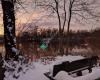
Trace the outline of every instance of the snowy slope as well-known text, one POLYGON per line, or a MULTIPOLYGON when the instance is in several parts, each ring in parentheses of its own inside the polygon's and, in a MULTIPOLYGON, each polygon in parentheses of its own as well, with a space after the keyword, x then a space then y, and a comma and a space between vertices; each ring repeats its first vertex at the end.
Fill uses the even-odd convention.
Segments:
MULTIPOLYGON (((50 80, 46 77, 45 77, 43 73, 47 72, 51 70, 52 70, 53 65, 56 64, 61 63, 63 61, 72 61, 84 58, 85 57, 79 56, 74 56, 68 55, 70 56, 66 56, 60 57, 61 56, 56 57, 56 60, 51 62, 52 63, 48 62, 50 63, 45 65, 43 63, 42 64, 40 60, 37 62, 33 62, 33 63, 35 67, 36 68, 29 68, 29 69, 25 74, 21 74, 21 76, 17 79, 11 77, 13 76, 8 76, 8 78, 6 79, 5 80, 9 79, 7 80, 50 80)), ((88 73, 86 72, 88 71, 84 72, 84 75, 80 77, 73 77, 67 74, 66 72, 62 71, 58 73, 55 77, 56 80, 94 80, 100 77, 100 68, 99 67, 95 67, 94 69, 93 67, 93 72, 92 73, 88 73)))

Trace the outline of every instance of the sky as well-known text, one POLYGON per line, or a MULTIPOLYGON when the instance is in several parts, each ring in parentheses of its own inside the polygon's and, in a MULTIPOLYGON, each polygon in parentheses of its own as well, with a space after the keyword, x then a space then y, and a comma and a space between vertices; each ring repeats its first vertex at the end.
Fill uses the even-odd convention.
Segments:
POLYGON ((4 29, 2 23, 3 25, 2 17, 2 13, 1 4, 0 6, 0 34, 1 36, 4 32, 4 29))
MULTIPOLYGON (((25 3, 21 5, 24 6, 22 7, 20 5, 20 9, 18 10, 16 10, 16 15, 15 13, 16 17, 16 30, 18 30, 18 26, 22 24, 30 23, 34 23, 32 24, 36 25, 40 27, 43 27, 48 28, 46 27, 51 28, 58 28, 58 20, 56 16, 58 15, 54 14, 54 16, 49 16, 48 18, 49 13, 50 15, 49 11, 44 11, 43 9, 39 8, 35 8, 35 6, 33 0, 23 0, 21 1, 25 3), (24 10, 23 8, 24 7, 24 10)), ((95 28, 100 26, 99 22, 94 22, 96 21, 92 20, 89 22, 85 21, 87 22, 82 21, 81 23, 78 21, 74 19, 72 19, 71 23, 71 27, 69 27, 73 30, 88 30, 95 29, 95 28)), ((0 35, 3 34, 4 30, 3 32, 2 19, 2 15, 0 14, 0 35)), ((100 11, 100 8, 97 8, 97 11, 100 11)), ((0 8, 0 12, 1 14, 2 12, 2 11, 0 8)), ((1 4, 0 7, 1 9, 1 4)), ((18 6, 17 4, 16 6, 18 6)), ((67 27, 67 24, 66 25, 67 27)))

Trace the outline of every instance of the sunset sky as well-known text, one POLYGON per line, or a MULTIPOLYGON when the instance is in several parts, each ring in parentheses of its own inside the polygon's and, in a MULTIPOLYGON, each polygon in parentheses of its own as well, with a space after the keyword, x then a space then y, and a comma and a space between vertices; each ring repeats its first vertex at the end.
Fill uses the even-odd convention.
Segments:
MULTIPOLYGON (((34 0, 23 0, 21 1, 26 1, 23 6, 25 9, 21 9, 23 8, 21 6, 20 8, 17 12, 16 10, 16 26, 17 26, 20 24, 33 23, 34 25, 38 25, 39 27, 43 27, 54 28, 52 27, 58 28, 58 20, 56 16, 56 15, 52 17, 45 16, 49 14, 49 12, 45 11, 40 10, 42 9, 35 9, 35 7, 33 1, 34 0)), ((100 26, 99 22, 94 22, 94 20, 91 20, 91 22, 88 22, 85 26, 84 22, 83 24, 78 22, 79 21, 75 21, 73 18, 71 24, 71 29, 76 30, 89 30, 93 29, 97 27, 100 27, 100 26)), ((4 30, 3 32, 2 19, 2 15, 0 14, 0 35, 3 34, 4 30)), ((0 13, 2 13, 1 11, 3 10, 0 9, 0 13)), ((1 4, 0 7, 1 9, 1 4)), ((100 10, 99 8, 98 10, 100 10)), ((17 27, 16 28, 17 31, 17 27)))

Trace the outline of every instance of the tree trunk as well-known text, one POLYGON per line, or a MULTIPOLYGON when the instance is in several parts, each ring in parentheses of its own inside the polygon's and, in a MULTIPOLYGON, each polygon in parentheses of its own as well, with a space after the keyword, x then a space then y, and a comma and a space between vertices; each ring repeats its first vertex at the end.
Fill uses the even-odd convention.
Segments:
POLYGON ((59 35, 59 55, 64 55, 63 50, 63 32, 60 32, 59 35))
POLYGON ((5 58, 7 58, 5 59, 14 58, 16 54, 16 49, 17 51, 16 47, 16 43, 15 32, 15 21, 14 8, 14 1, 12 0, 1 0, 1 2, 3 13, 3 20, 4 28, 4 32, 5 46, 6 54, 5 58))
POLYGON ((70 38, 69 34, 70 30, 70 24, 72 16, 72 10, 73 4, 75 0, 70 0, 69 9, 69 11, 68 21, 67 30, 67 45, 66 54, 64 55, 68 55, 69 54, 69 50, 70 40, 69 42, 70 38))

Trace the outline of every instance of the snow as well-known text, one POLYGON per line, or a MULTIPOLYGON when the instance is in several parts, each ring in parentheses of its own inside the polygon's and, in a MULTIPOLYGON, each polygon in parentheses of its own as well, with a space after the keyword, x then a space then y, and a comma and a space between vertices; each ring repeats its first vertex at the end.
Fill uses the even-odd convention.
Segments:
MULTIPOLYGON (((69 55, 67 56, 57 56, 55 59, 55 61, 48 61, 48 63, 47 64, 43 64, 41 61, 41 60, 40 58, 37 62, 33 61, 31 65, 32 66, 27 67, 29 68, 24 70, 27 70, 25 74, 24 75, 21 71, 19 74, 16 73, 16 75, 19 75, 20 74, 19 78, 18 79, 14 78, 10 75, 11 76, 6 76, 9 77, 4 80, 50 80, 43 74, 46 72, 50 71, 51 70, 52 72, 53 65, 60 63, 63 61, 71 61, 69 62, 76 60, 85 58, 81 56, 73 56, 69 55)), ((57 74, 54 78, 57 80, 94 80, 100 77, 100 67, 94 67, 92 73, 88 73, 88 72, 86 69, 83 73, 83 76, 77 77, 73 77, 73 75, 68 75, 67 72, 62 71, 57 74)), ((26 68, 24 65, 23 68, 26 68)), ((8 75, 8 73, 5 74, 8 75)), ((17 66, 18 68, 18 65, 17 66)))
POLYGON ((11 22, 13 20, 9 19, 8 18, 8 22, 11 22))
POLYGON ((13 28, 11 27, 7 28, 9 29, 9 32, 11 32, 13 28))
POLYGON ((68 55, 67 58, 64 54, 64 56, 60 57, 62 56, 57 56, 56 59, 57 59, 56 63, 59 62, 69 61, 70 62, 81 59, 85 58, 81 56, 74 56, 68 55))
POLYGON ((95 67, 94 69, 93 67, 93 72, 89 74, 79 77, 78 77, 74 80, 84 80, 82 79, 87 80, 94 80, 98 78, 100 78, 100 67, 95 67))
POLYGON ((98 78, 100 78, 100 68, 96 67, 98 68, 94 67, 96 68, 93 68, 93 72, 82 76, 73 78, 74 77, 72 77, 65 72, 63 71, 59 72, 55 77, 56 80, 94 80, 98 78))
POLYGON ((14 47, 12 47, 12 50, 13 52, 17 52, 18 50, 14 47))
POLYGON ((15 44, 16 42, 16 38, 15 36, 13 40, 14 42, 15 44))
POLYGON ((8 66, 10 68, 14 68, 10 65, 4 60, 4 64, 3 67, 6 66, 8 66))
POLYGON ((55 77, 56 80, 75 80, 65 72, 64 71, 60 71, 55 77))

